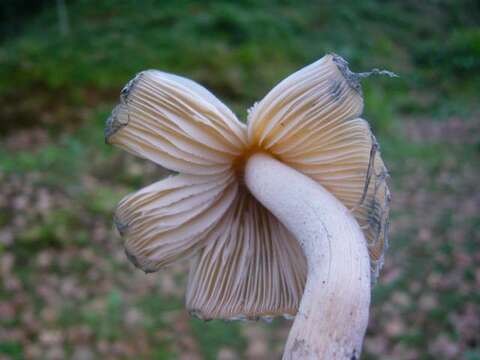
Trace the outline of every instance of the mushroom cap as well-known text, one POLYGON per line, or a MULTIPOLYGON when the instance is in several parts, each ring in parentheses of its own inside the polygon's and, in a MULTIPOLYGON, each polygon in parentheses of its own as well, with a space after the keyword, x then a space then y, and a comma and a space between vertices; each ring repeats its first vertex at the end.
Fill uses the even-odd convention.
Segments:
POLYGON ((157 182, 122 199, 115 212, 114 221, 125 242, 125 250, 132 263, 146 272, 153 272, 179 259, 192 258, 186 297, 187 308, 196 316, 206 319, 270 318, 277 315, 292 316, 296 314, 306 280, 306 261, 298 243, 283 225, 251 195, 243 184, 242 167, 249 155, 258 151, 265 152, 320 183, 352 211, 367 239, 373 274, 377 274, 382 262, 386 241, 389 195, 386 179, 388 174, 378 151, 378 145, 367 122, 359 117, 364 109, 359 78, 349 71, 345 61, 337 55, 330 54, 291 75, 277 85, 257 104, 250 110, 247 126, 240 122, 225 105, 201 85, 185 78, 155 70, 144 71, 131 80, 122 91, 119 105, 114 109, 105 129, 106 142, 120 147, 135 155, 148 159, 179 174, 157 182))

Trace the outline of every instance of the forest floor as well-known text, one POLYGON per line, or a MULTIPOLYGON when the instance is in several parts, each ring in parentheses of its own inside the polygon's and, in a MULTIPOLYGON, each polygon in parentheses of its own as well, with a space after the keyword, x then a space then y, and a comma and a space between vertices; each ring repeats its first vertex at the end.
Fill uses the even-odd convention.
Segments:
POLYGON ((365 84, 366 118, 371 121, 391 176, 392 203, 389 247, 378 283, 374 288, 370 322, 364 347, 364 359, 480 359, 480 172, 480 110, 478 104, 480 58, 476 54, 480 28, 473 19, 476 10, 451 8, 447 1, 436 6, 367 1, 353 7, 327 1, 323 8, 300 2, 295 6, 284 4, 273 9, 268 1, 253 10, 249 2, 196 5, 188 1, 154 10, 160 6, 149 0, 140 13, 135 6, 85 0, 69 4, 71 33, 65 37, 58 35, 54 8, 33 17, 22 33, 4 41, 0 50, 0 83, 16 85, 0 87, 1 120, 0 132, 0 359, 245 359, 279 359, 291 322, 278 319, 271 323, 205 322, 188 317, 183 303, 188 263, 181 263, 148 276, 131 265, 125 257, 121 240, 112 227, 112 213, 118 201, 125 195, 166 175, 165 170, 104 144, 103 125, 118 96, 119 88, 139 70, 152 67, 183 74, 205 84, 240 114, 284 76, 329 51, 336 51, 352 60, 354 71, 381 66, 400 73, 400 80, 370 79, 365 84), (453 35, 438 29, 440 23, 457 28, 453 35))

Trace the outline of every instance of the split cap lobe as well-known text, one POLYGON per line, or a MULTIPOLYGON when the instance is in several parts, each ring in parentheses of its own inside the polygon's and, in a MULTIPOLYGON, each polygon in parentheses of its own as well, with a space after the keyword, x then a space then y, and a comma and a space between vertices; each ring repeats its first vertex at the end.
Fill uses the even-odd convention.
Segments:
POLYGON ((191 80, 154 70, 142 72, 126 86, 121 95, 121 103, 113 111, 105 132, 107 142, 180 173, 151 185, 123 199, 115 211, 115 222, 125 241, 126 252, 135 265, 148 272, 154 271, 179 259, 193 257, 187 292, 187 308, 201 318, 245 318, 270 317, 281 314, 294 315, 298 308, 306 278, 306 262, 296 240, 242 185, 235 167, 239 159, 256 150, 265 152, 320 183, 351 210, 367 238, 373 273, 377 273, 381 264, 386 241, 389 193, 386 183, 387 172, 378 152, 378 146, 366 121, 359 117, 363 110, 363 101, 357 77, 350 73, 344 60, 335 55, 328 55, 286 78, 270 91, 250 112, 247 126, 241 123, 230 110, 207 90, 191 80))
POLYGON ((126 252, 134 264, 147 272, 152 272, 177 260, 194 256, 187 293, 187 307, 195 314, 204 318, 236 318, 240 316, 251 318, 273 316, 279 314, 294 315, 301 297, 306 275, 305 261, 297 243, 279 222, 254 199, 239 182, 232 164, 247 148, 246 126, 238 121, 230 111, 203 88, 185 79, 154 71, 146 71, 128 85, 120 104, 106 125, 116 131, 106 130, 107 141, 123 148, 130 152, 181 173, 156 183, 122 199, 116 210, 114 220, 125 241, 126 252))

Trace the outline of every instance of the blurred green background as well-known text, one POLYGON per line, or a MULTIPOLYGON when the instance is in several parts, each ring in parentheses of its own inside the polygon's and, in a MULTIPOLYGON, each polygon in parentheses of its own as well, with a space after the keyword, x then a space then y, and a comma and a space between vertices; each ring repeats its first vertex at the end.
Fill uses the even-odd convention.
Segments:
POLYGON ((364 347, 363 359, 480 359, 480 102, 480 3, 474 0, 382 1, 201 1, 21 1, 5 0, 0 5, 0 359, 279 359, 291 323, 280 319, 270 324, 213 321, 206 323, 190 318, 184 310, 183 297, 188 263, 146 276, 126 261, 121 242, 112 228, 112 211, 121 197, 163 176, 164 170, 103 144, 103 125, 123 85, 138 72, 149 67, 180 74, 201 82, 233 108, 241 120, 246 118, 246 110, 284 76, 332 51, 348 58, 354 71, 365 71, 377 66, 398 72, 400 79, 370 78, 364 81, 365 117, 371 122, 390 171, 393 195, 390 246, 379 282, 375 287, 369 327, 364 347))

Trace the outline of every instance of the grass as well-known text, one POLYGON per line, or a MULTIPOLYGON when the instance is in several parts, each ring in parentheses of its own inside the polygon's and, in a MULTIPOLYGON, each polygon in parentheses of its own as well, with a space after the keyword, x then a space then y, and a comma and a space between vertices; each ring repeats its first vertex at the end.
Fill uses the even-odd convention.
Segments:
MULTIPOLYGON (((381 3, 371 0, 353 6, 346 2, 327 1, 317 6, 304 1, 294 3, 256 2, 210 2, 196 3, 188 1, 167 2, 145 1, 141 3, 106 1, 99 5, 86 1, 76 1, 69 5, 71 32, 67 37, 58 33, 55 11, 47 10, 27 24, 22 35, 6 41, 0 52, 0 79, 2 84, 16 84, 12 87, 2 86, 0 90, 7 101, 20 94, 25 95, 24 104, 8 112, 8 118, 16 118, 16 125, 38 121, 38 110, 48 105, 55 107, 56 121, 78 121, 78 107, 113 99, 119 88, 138 71, 148 68, 157 68, 186 75, 204 84, 239 109, 244 109, 262 96, 278 79, 327 52, 337 52, 351 60, 353 69, 366 70, 373 66, 385 67, 400 73, 400 81, 369 80, 366 84, 367 113, 378 127, 377 121, 391 121, 395 110, 438 112, 439 104, 452 108, 459 99, 468 104, 478 91, 477 71, 478 27, 464 25, 465 16, 474 23, 476 7, 468 9, 443 0, 439 6, 427 2, 417 5, 399 2, 381 3), (463 98, 445 102, 461 88, 463 98), (439 47, 447 36, 447 46, 439 47), (27 98, 33 90, 36 97, 27 98)), ((12 125, 7 121, 2 127, 7 129, 12 125)))

